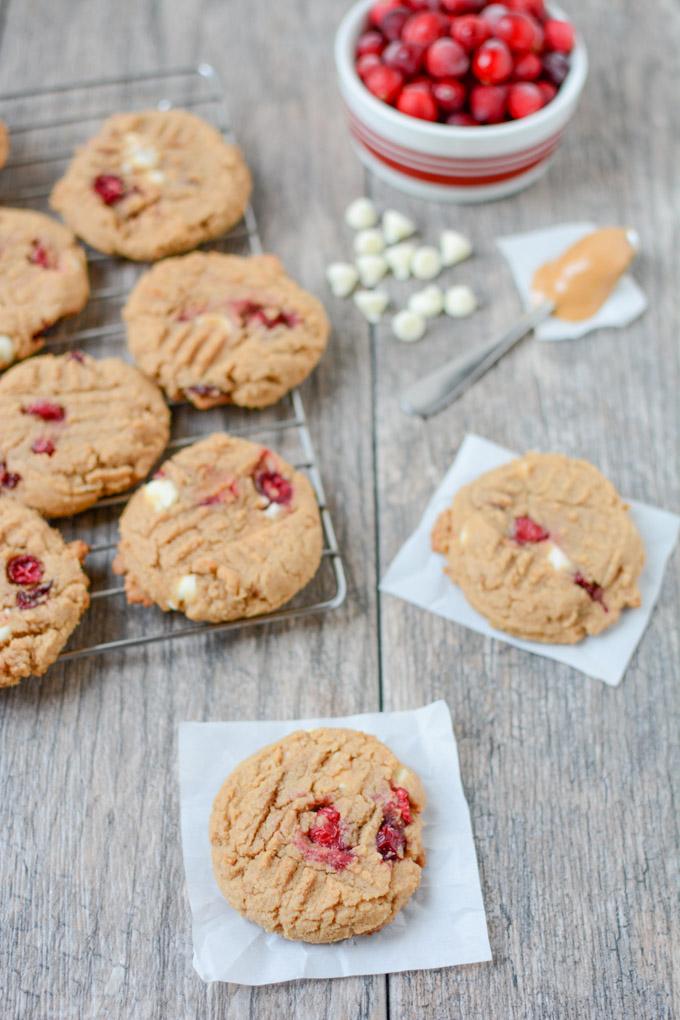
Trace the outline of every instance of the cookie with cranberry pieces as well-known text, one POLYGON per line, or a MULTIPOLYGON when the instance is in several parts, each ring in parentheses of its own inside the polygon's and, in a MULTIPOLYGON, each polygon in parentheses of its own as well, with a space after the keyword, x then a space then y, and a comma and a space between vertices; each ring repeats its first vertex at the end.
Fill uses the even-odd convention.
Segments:
POLYGON ((162 465, 157 475, 134 494, 120 518, 120 545, 113 569, 124 575, 128 602, 158 605, 162 610, 180 610, 193 620, 221 622, 269 613, 288 601, 312 579, 319 565, 322 551, 322 532, 318 507, 310 481, 278 456, 260 445, 223 434, 214 434, 186 448, 162 465))
POLYGON ((226 780, 215 799, 210 822, 213 870, 221 892, 234 909, 269 932, 311 943, 328 943, 375 932, 391 922, 418 888, 425 860, 421 815, 426 800, 420 779, 375 737, 352 729, 324 728, 295 732, 241 762, 226 780))
POLYGON ((13 367, 0 378, 0 491, 51 517, 67 516, 86 509, 101 498, 126 491, 146 476, 168 443, 170 414, 160 391, 139 370, 117 358, 95 359, 78 351, 59 356, 41 355, 13 367))
POLYGON ((40 676, 55 661, 89 604, 88 579, 80 566, 88 548, 82 541, 66 544, 59 532, 44 521, 38 513, 9 498, 0 496, 0 547, 2 551, 2 562, 0 566, 0 687, 12 686, 30 675, 40 676))
POLYGON ((0 213, 0 369, 35 352, 43 346, 43 333, 61 318, 78 312, 84 307, 90 294, 85 253, 68 229, 56 221, 40 213, 21 209, 1 208, 0 213))
POLYGON ((612 484, 590 463, 558 454, 529 453, 479 477, 456 494, 451 507, 439 516, 432 535, 433 549, 446 557, 446 573, 462 590, 469 603, 496 628, 527 640, 569 644, 600 633, 615 623, 625 608, 640 606, 638 583, 645 559, 643 544, 627 508, 612 484))
POLYGON ((322 304, 286 275, 278 259, 270 255, 242 257, 212 252, 193 254, 163 261, 145 274, 134 288, 124 310, 130 351, 141 369, 159 384, 172 400, 187 399, 200 409, 228 403, 254 408, 270 405, 299 383, 313 370, 325 350, 330 326, 322 304))
POLYGON ((248 204, 251 190, 251 176, 239 148, 224 141, 219 131, 200 118, 184 110, 146 111, 113 115, 104 122, 98 134, 77 151, 64 176, 53 188, 50 202, 76 234, 98 250, 136 260, 154 260, 191 249, 224 233, 240 220, 248 204))

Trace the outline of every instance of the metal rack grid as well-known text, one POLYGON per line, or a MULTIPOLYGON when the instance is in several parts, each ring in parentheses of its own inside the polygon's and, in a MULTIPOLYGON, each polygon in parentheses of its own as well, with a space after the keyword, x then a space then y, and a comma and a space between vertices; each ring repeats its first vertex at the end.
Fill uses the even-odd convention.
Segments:
MULTIPOLYGON (((297 388, 271 410, 249 412, 229 407, 200 412, 186 404, 171 403, 174 430, 163 458, 213 431, 221 430, 272 446, 309 477, 316 494, 323 526, 324 544, 321 566, 315 579, 287 606, 266 615, 219 624, 191 623, 180 613, 163 614, 158 608, 127 607, 122 582, 112 573, 111 564, 117 543, 115 534, 119 509, 128 501, 129 493, 105 499, 83 513, 58 522, 66 539, 81 538, 90 544, 87 568, 92 582, 90 608, 62 655, 60 661, 181 637, 263 625, 272 621, 289 620, 334 609, 343 603, 347 590, 346 578, 315 455, 301 396, 297 388), (89 643, 86 634, 95 627, 105 639, 89 643)), ((66 167, 74 148, 91 136, 102 119, 118 110, 188 108, 213 123, 229 141, 234 141, 223 89, 214 67, 203 65, 66 84, 49 89, 26 90, 0 96, 0 115, 9 125, 13 151, 0 179, 0 204, 48 211, 47 201, 52 185, 66 167)), ((125 354, 125 331, 119 312, 133 284, 146 267, 99 253, 86 247, 92 288, 89 304, 76 318, 57 325, 46 337, 45 350, 55 352, 77 348, 100 354, 125 354)), ((263 252, 253 208, 249 206, 241 223, 227 235, 201 248, 243 254, 257 254, 263 252)))

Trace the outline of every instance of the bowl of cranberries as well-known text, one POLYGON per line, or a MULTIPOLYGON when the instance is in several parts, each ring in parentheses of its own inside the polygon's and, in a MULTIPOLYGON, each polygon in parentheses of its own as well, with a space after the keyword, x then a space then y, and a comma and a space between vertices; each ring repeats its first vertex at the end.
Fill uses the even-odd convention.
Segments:
POLYGON ((361 160, 376 173, 404 191, 423 197, 459 202, 475 202, 504 197, 532 184, 546 169, 577 106, 587 75, 587 56, 584 44, 563 12, 547 0, 362 0, 349 9, 337 32, 335 54, 341 90, 348 114, 351 133, 361 160))

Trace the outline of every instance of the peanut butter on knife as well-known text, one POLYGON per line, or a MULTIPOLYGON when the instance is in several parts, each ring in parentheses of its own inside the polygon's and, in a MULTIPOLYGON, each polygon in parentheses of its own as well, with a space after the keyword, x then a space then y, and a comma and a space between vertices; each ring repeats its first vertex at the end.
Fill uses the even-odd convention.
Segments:
POLYGON ((548 300, 555 304, 554 316, 567 321, 582 321, 594 315, 606 301, 637 254, 637 236, 635 231, 625 228, 611 227, 597 230, 587 235, 566 250, 560 257, 541 266, 536 270, 532 282, 532 291, 537 301, 548 300))

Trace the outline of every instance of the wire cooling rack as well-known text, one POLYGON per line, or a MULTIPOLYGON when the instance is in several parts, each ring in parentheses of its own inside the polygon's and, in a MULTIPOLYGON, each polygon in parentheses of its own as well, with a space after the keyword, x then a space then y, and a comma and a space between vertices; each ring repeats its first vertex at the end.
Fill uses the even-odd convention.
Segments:
MULTIPOLYGON (((118 514, 131 494, 104 499, 83 514, 57 522, 66 539, 81 538, 91 546, 86 566, 91 579, 92 605, 61 657, 61 661, 202 633, 211 633, 293 619, 338 608, 346 597, 346 579, 299 390, 294 390, 273 408, 254 413, 225 407, 200 412, 186 404, 171 404, 173 420, 171 441, 163 459, 212 431, 224 431, 270 446, 308 476, 317 495, 324 535, 323 561, 315 579, 288 606, 267 615, 220 624, 191 623, 180 613, 162 613, 159 609, 127 606, 122 581, 111 570, 116 547, 118 514)), ((0 177, 0 204, 48 212, 48 196, 55 181, 63 172, 75 148, 94 133, 100 120, 115 112, 149 108, 169 109, 175 107, 190 109, 215 125, 229 141, 234 141, 223 89, 214 67, 204 64, 197 67, 157 71, 124 77, 74 82, 47 89, 26 90, 0 96, 0 115, 9 125, 13 153, 0 177)), ((90 302, 77 317, 60 323, 47 335, 45 349, 57 353, 71 349, 84 349, 93 354, 126 356, 125 330, 121 320, 121 309, 131 288, 146 267, 87 250, 91 284, 90 302)), ((258 254, 262 248, 253 211, 249 206, 241 223, 221 239, 201 247, 239 254, 258 254)))

